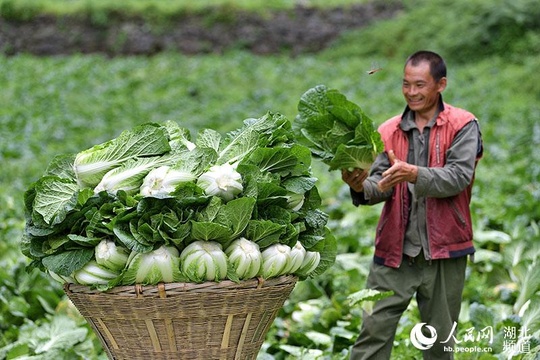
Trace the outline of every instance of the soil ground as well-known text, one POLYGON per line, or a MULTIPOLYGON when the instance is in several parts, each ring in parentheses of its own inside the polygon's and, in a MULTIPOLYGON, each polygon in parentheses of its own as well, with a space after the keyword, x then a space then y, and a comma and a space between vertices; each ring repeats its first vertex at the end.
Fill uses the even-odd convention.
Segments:
POLYGON ((26 53, 41 56, 100 53, 112 56, 141 55, 151 55, 163 51, 179 51, 186 54, 213 53, 221 53, 229 49, 245 49, 261 55, 287 52, 293 55, 320 51, 329 45, 341 32, 365 26, 376 20, 390 18, 402 9, 398 2, 381 0, 370 3, 341 8, 327 9, 299 6, 289 10, 274 11, 263 15, 242 11, 238 11, 233 14, 219 13, 218 9, 209 10, 208 14, 194 14, 181 16, 164 24, 155 25, 143 19, 109 14, 105 20, 71 17, 36 16, 31 21, 17 21, 0 18, 0 52, 7 55, 26 53))

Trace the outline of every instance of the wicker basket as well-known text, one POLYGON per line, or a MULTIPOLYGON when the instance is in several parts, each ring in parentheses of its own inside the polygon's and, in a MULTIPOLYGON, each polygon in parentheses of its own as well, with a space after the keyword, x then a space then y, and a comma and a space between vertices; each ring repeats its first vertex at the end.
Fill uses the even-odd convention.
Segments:
POLYGON ((266 335, 274 319, 297 282, 297 278, 293 276, 283 276, 266 280, 254 279, 236 283, 229 281, 201 283, 167 283, 154 286, 124 286, 116 287, 106 292, 100 292, 81 285, 66 284, 64 289, 67 295, 94 329, 110 359, 190 359, 221 359, 255 359, 264 341, 266 335))

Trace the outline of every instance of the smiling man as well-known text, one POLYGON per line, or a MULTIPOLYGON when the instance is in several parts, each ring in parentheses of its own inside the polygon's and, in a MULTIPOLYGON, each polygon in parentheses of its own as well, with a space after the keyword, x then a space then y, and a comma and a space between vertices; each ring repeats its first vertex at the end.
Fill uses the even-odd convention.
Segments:
POLYGON ((394 295, 377 302, 371 314, 364 313, 359 337, 351 350, 351 360, 390 359, 399 320, 413 298, 416 298, 421 318, 428 332, 430 343, 420 347, 425 359, 452 359, 452 340, 458 334, 450 334, 458 320, 465 277, 467 256, 474 253, 471 216, 469 206, 476 165, 482 154, 482 140, 477 120, 472 113, 443 102, 442 93, 447 85, 445 61, 437 54, 429 51, 419 51, 408 58, 405 63, 402 90, 407 105, 404 112, 384 122, 379 128, 385 147, 385 152, 379 155, 368 173, 359 169, 342 171, 342 178, 350 187, 353 204, 357 206, 384 203, 376 234, 374 258, 367 281, 367 287, 381 291, 393 291, 394 295))

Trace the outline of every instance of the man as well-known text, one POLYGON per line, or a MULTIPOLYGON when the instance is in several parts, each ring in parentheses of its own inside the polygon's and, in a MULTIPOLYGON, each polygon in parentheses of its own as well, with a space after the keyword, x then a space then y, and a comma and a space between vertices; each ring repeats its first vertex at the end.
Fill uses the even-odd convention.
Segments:
POLYGON ((447 84, 445 61, 437 54, 429 51, 419 51, 408 58, 405 64, 402 89, 407 105, 403 113, 384 122, 379 128, 385 147, 385 152, 377 157, 368 174, 367 170, 342 171, 342 179, 350 186, 353 205, 369 205, 385 202, 376 232, 374 258, 367 281, 367 287, 381 291, 394 291, 393 295, 377 302, 371 314, 364 313, 359 337, 351 350, 351 360, 390 359, 398 321, 415 295, 417 303, 427 338, 434 338, 433 327, 436 332, 436 342, 422 344, 424 359, 453 359, 450 349, 454 344, 456 333, 451 333, 457 324, 465 278, 467 256, 474 253, 472 227, 469 207, 476 164, 482 155, 482 141, 477 120, 473 114, 443 102, 442 94, 447 84))

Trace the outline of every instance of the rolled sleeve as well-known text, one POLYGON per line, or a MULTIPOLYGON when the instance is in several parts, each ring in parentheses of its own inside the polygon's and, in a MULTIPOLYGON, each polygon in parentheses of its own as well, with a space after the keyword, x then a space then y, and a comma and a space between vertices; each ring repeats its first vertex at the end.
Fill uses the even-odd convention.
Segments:
POLYGON ((390 163, 386 153, 380 153, 377 157, 371 167, 369 177, 363 182, 363 192, 357 192, 351 189, 351 195, 352 201, 354 206, 365 205, 372 205, 377 204, 386 200, 392 195, 393 189, 386 192, 381 192, 378 187, 378 183, 382 177, 382 173, 390 167, 390 163))

